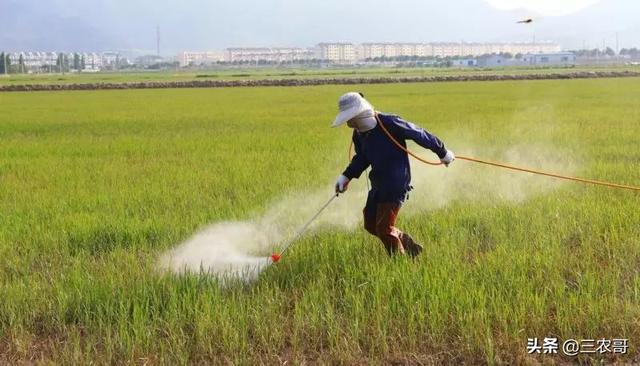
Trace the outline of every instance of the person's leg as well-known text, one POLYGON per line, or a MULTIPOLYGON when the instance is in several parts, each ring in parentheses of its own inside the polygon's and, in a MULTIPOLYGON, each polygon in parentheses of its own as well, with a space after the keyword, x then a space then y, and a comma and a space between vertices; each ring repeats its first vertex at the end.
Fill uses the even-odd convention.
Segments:
POLYGON ((377 235, 383 243, 388 254, 392 255, 396 253, 405 254, 405 249, 400 238, 403 233, 395 227, 395 222, 400 209, 400 203, 386 202, 377 204, 375 230, 377 235))
POLYGON ((375 190, 370 190, 368 194, 367 200, 363 210, 364 224, 364 229, 372 235, 377 236, 376 227, 376 221, 377 199, 375 190))
POLYGON ((371 234, 379 238, 382 242, 388 254, 391 255, 397 251, 398 247, 402 247, 406 252, 413 257, 419 255, 422 250, 422 246, 414 242, 412 238, 407 234, 402 232, 395 227, 395 223, 400 207, 400 203, 393 203, 379 204, 377 195, 375 191, 371 190, 368 195, 367 201, 363 210, 364 222, 364 228, 371 234), (399 238, 401 245, 399 246, 397 240, 399 238), (380 233, 377 231, 380 226, 380 233), (377 213, 380 209, 380 214, 377 213))
POLYGON ((416 243, 409 234, 402 232, 400 236, 400 240, 401 240, 404 247, 409 255, 414 258, 420 254, 422 252, 423 248, 420 244, 416 243))

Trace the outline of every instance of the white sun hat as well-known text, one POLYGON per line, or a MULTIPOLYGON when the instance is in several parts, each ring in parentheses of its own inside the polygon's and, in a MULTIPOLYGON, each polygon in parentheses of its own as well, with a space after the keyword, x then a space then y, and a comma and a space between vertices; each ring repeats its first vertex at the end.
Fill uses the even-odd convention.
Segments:
POLYGON ((360 93, 354 92, 350 92, 341 96, 338 103, 339 108, 339 112, 331 127, 336 127, 341 125, 362 113, 368 111, 373 111, 373 107, 360 93))

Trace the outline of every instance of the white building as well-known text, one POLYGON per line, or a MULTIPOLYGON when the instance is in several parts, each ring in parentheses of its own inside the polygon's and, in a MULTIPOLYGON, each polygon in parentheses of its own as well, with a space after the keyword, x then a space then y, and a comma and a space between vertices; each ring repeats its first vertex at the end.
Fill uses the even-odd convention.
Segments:
POLYGON ((402 56, 417 57, 455 57, 478 56, 489 54, 509 53, 513 54, 538 53, 554 53, 560 51, 560 45, 551 42, 529 43, 468 43, 464 42, 454 43, 435 42, 433 43, 364 43, 361 45, 358 59, 363 60, 384 57, 398 57, 402 56))
POLYGON ((25 69, 24 71, 38 71, 51 67, 56 67, 58 58, 58 53, 54 52, 15 52, 13 53, 9 53, 8 55, 12 65, 19 65, 21 58, 25 69))
POLYGON ((98 71, 102 69, 103 67, 103 60, 101 55, 97 53, 82 53, 80 57, 84 59, 85 70, 88 71, 98 71))
POLYGON ((225 61, 229 62, 244 61, 252 61, 256 62, 260 60, 265 60, 270 57, 270 48, 227 48, 225 51, 225 61))
MULTIPOLYGON (((39 52, 18 52, 10 53, 9 57, 13 65, 19 65, 21 57, 25 68, 25 72, 39 72, 56 71, 58 66, 58 61, 60 53, 56 52, 39 52)), ((84 71, 98 71, 107 68, 115 69, 120 65, 129 63, 127 59, 122 57, 116 52, 92 53, 83 52, 83 53, 65 53, 64 54, 70 67, 73 68, 74 64, 74 58, 76 54, 84 61, 84 71)))
POLYGON ((210 65, 220 61, 224 61, 224 52, 211 51, 197 52, 186 51, 180 53, 177 57, 181 67, 193 65, 199 66, 200 65, 210 65))
POLYGON ((360 48, 358 59, 362 60, 383 57, 397 57, 406 56, 410 57, 415 56, 421 57, 430 55, 425 44, 417 43, 363 43, 360 48))
POLYGON ((25 65, 30 68, 39 68, 51 66, 55 66, 57 61, 58 55, 54 52, 27 52, 25 55, 25 65))
POLYGON ((242 61, 257 62, 261 61, 272 62, 288 62, 314 59, 315 55, 313 49, 299 48, 227 48, 225 51, 224 60, 228 62, 235 62, 242 61))
POLYGON ((556 53, 535 53, 525 54, 520 58, 509 58, 499 55, 494 55, 478 58, 478 66, 483 67, 494 67, 517 66, 561 66, 576 65, 576 56, 570 52, 558 52, 556 53))
POLYGON ((135 64, 138 65, 145 67, 148 67, 164 62, 164 60, 161 56, 153 55, 145 55, 143 56, 137 57, 135 60, 135 64))
POLYGON ((350 43, 321 43, 317 45, 317 54, 319 59, 327 60, 338 63, 352 63, 356 61, 356 48, 354 44, 350 43))
POLYGON ((493 55, 481 57, 478 59, 477 66, 482 67, 500 67, 513 66, 513 60, 501 55, 497 55, 493 55))
POLYGON ((310 60, 315 58, 315 53, 313 49, 305 48, 272 48, 272 52, 274 55, 276 60, 281 62, 285 61, 289 61, 310 60))
POLYGON ((454 67, 462 67, 460 68, 469 67, 474 67, 478 65, 478 61, 475 59, 468 59, 464 58, 466 59, 459 59, 453 60, 451 65, 454 67))
POLYGON ((520 62, 525 65, 542 66, 561 66, 576 65, 576 55, 570 52, 560 52, 558 53, 551 53, 529 54, 524 54, 520 62))
POLYGON ((101 54, 102 62, 102 68, 107 68, 112 69, 114 70, 118 68, 120 64, 121 58, 120 54, 117 52, 104 52, 101 54))

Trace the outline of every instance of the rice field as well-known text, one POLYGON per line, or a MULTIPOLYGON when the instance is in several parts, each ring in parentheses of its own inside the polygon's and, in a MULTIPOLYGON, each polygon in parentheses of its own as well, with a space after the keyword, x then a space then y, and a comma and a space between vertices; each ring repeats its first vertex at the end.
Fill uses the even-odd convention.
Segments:
POLYGON ((214 68, 199 70, 182 69, 155 71, 151 70, 141 71, 133 71, 84 73, 20 74, 0 75, 0 85, 49 84, 117 83, 134 82, 167 82, 217 80, 249 80, 282 79, 367 78, 390 77, 421 77, 466 75, 525 74, 564 73, 590 71, 639 71, 640 67, 627 65, 579 65, 570 67, 519 67, 497 68, 466 68, 444 67, 361 67, 343 68, 337 67, 309 69, 290 67, 267 67, 253 68, 245 66, 241 68, 214 68))
MULTIPOLYGON (((0 94, 0 364, 461 364, 516 364, 595 362, 637 362, 640 337, 640 193, 554 180, 456 161, 446 170, 412 163, 415 190, 401 212, 398 225, 426 247, 420 259, 388 258, 378 240, 368 235, 358 222, 366 186, 364 178, 352 183, 340 206, 328 207, 323 224, 305 236, 276 264, 268 267, 255 281, 221 284, 217 277, 200 274, 173 274, 159 271, 158 258, 211 223, 252 221, 262 217, 290 220, 278 227, 286 239, 331 195, 334 180, 346 166, 350 130, 328 128, 335 115, 337 97, 350 90, 362 91, 378 110, 396 113, 438 135, 453 152, 622 184, 640 185, 640 78, 582 80, 446 83, 345 86, 9 93, 0 94), (629 339, 626 353, 528 354, 528 338, 560 339, 629 339), (283 206, 287 216, 272 208, 283 206)), ((272 248, 263 248, 255 255, 267 255, 272 248)))

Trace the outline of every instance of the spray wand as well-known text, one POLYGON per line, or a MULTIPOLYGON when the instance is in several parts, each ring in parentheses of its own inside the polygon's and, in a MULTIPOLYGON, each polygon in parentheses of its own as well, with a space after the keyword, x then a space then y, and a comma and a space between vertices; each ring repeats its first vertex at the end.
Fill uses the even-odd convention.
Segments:
POLYGON ((283 248, 279 254, 277 253, 272 254, 270 257, 273 263, 277 263, 280 259, 283 254, 288 250, 291 245, 295 242, 306 232, 309 227, 319 216, 331 203, 333 200, 339 196, 339 193, 335 193, 319 210, 296 234, 295 236, 291 238, 288 242, 286 242, 283 248))

